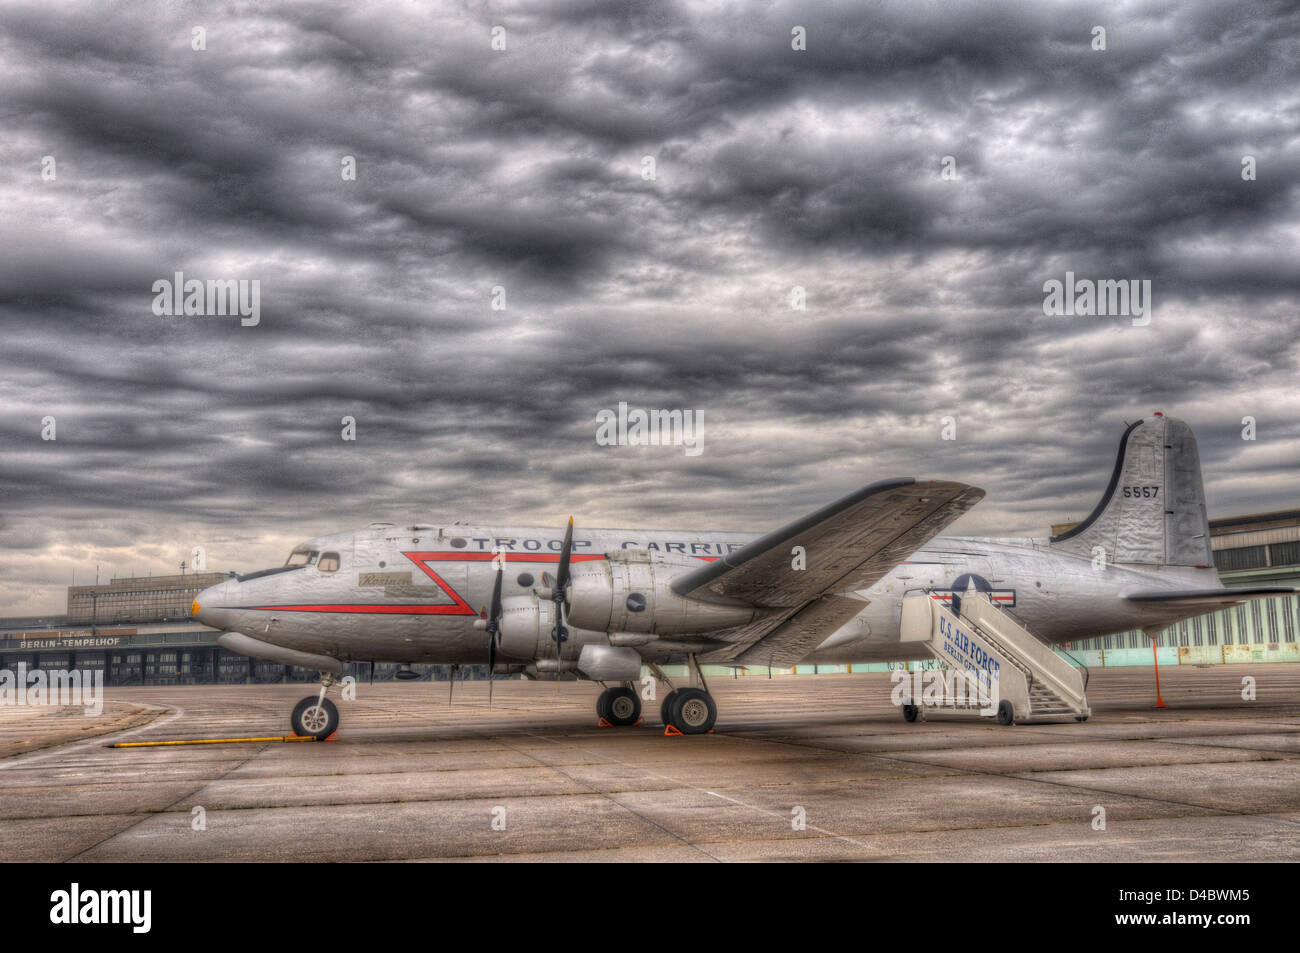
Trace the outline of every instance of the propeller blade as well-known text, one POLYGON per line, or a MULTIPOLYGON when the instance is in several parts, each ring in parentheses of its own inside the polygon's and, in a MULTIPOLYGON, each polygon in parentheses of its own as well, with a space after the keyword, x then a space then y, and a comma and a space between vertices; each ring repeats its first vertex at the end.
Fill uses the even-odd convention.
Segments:
POLYGON ((572 545, 573 525, 573 520, 570 516, 567 526, 561 552, 557 573, 556 588, 561 592, 568 586, 570 579, 570 558, 572 545))
POLYGON ((501 591, 503 582, 504 568, 500 567, 497 571, 495 579, 489 618, 490 623, 498 622, 502 613, 501 591))
POLYGON ((555 622, 552 632, 552 638, 555 643, 557 664, 561 656, 561 644, 568 639, 568 631, 564 624, 564 617, 568 604, 566 589, 570 580, 570 558, 572 546, 573 520, 570 516, 567 526, 557 569, 557 574, 552 591, 552 598, 555 609, 555 622))
POLYGON ((487 628, 489 641, 488 652, 489 708, 492 708, 494 674, 499 637, 499 625, 502 612, 501 592, 503 582, 504 566, 499 566, 495 578, 491 607, 491 612, 488 618, 487 628))

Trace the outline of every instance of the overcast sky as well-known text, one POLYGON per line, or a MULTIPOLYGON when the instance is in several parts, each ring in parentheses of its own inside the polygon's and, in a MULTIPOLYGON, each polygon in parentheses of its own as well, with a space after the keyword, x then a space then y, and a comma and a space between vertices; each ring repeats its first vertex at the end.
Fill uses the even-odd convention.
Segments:
POLYGON ((1188 421, 1198 435, 1212 517, 1300 506, 1300 391, 1297 387, 1300 269, 1300 9, 1294 3, 744 3, 599 2, 62 4, 43 1, 0 8, 0 443, 0 616, 63 611, 65 585, 101 576, 170 572, 201 543, 210 568, 252 570, 281 562, 295 541, 380 520, 498 522, 765 530, 874 480, 901 475, 969 480, 989 495, 953 528, 970 534, 1045 535, 1049 523, 1084 516, 1102 493, 1124 423, 1160 410, 1188 421), (1124 317, 1044 316, 1044 283, 1069 271, 1091 279, 1150 279, 1155 308, 1145 328, 1124 317), (155 316, 153 283, 181 271, 188 278, 260 281, 260 325, 244 328, 237 316, 155 316), (596 446, 596 413, 619 406, 701 411, 704 448, 596 446), (1245 415, 1257 418, 1258 440, 1240 439, 1245 415), (356 417, 356 441, 341 440, 342 416, 356 417), (942 417, 955 417, 957 440, 941 440, 942 417), (793 287, 806 288, 806 311, 791 309, 793 287), (41 440, 43 417, 56 418, 56 440, 41 440), (1256 180, 1242 180, 1243 156, 1254 156, 1256 180), (792 50, 793 28, 804 27, 807 50, 792 50))

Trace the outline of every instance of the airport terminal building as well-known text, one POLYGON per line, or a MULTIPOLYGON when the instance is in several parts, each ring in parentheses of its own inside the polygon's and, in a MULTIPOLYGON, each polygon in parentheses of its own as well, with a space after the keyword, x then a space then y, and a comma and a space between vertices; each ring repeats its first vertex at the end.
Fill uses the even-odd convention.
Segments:
MULTIPOLYGON (((0 619, 0 668, 12 670, 22 662, 28 668, 102 670, 109 685, 160 685, 299 681, 316 682, 319 673, 232 653, 216 643, 220 633, 191 618, 191 603, 200 591, 235 574, 228 571, 165 576, 116 578, 103 585, 69 587, 66 615, 49 618, 0 619)), ((1255 601, 1179 623, 1162 633, 1158 644, 1159 664, 1217 664, 1240 661, 1300 661, 1300 596, 1255 601)), ((1226 586, 1282 585, 1300 587, 1300 509, 1210 521, 1215 564, 1226 586)), ((1086 666, 1152 665, 1152 643, 1139 630, 1073 643, 1066 650, 1086 666)), ((450 678, 450 666, 411 666, 412 673, 425 680, 450 678)), ((817 666, 816 672, 870 671, 883 666, 817 666)), ((380 664, 372 674, 377 681, 395 678, 400 666, 380 664)), ((372 677, 369 664, 353 664, 348 670, 360 680, 372 677)), ((485 678, 483 666, 466 666, 458 675, 463 678, 485 678)), ((1072 524, 1052 527, 1055 534, 1072 524)))

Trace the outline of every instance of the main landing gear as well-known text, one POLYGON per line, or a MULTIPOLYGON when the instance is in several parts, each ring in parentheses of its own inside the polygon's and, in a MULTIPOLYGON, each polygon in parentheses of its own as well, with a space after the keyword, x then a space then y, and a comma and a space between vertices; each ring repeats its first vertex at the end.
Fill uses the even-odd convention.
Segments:
POLYGON ((606 688, 597 699, 597 712, 599 717, 613 726, 633 726, 641 717, 641 701, 635 690, 629 684, 620 687, 606 688))
MULTIPOLYGON (((690 687, 673 689, 662 700, 660 710, 661 719, 666 728, 673 728, 683 734, 703 734, 712 730, 717 719, 717 709, 695 657, 693 653, 689 657, 690 687)), ((671 687, 671 683, 658 667, 651 665, 651 669, 659 679, 671 687)))
POLYGON ((698 734, 710 732, 717 719, 717 708, 708 690, 691 687, 674 690, 664 701, 661 712, 665 725, 675 727, 684 734, 698 734))
POLYGON ((333 674, 322 672, 321 688, 318 696, 308 696, 299 701, 293 710, 291 717, 291 727, 294 734, 300 737, 312 737, 323 741, 336 731, 339 723, 339 713, 333 702, 326 698, 327 689, 339 681, 333 674))

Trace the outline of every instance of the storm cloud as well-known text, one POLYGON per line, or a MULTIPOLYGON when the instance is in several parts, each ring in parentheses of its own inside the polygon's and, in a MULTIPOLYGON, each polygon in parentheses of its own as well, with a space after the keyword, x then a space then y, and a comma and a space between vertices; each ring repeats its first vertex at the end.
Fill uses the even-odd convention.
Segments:
POLYGON ((989 494, 953 531, 987 535, 1046 534, 1048 523, 1085 515, 1102 491, 1124 423, 1158 410, 1186 419, 1198 435, 1212 516, 1295 507, 1300 414, 1297 374, 1300 274, 1300 10, 1292 3, 683 3, 558 0, 551 3, 7 4, 0 13, 0 155, 0 317, 0 616, 59 611, 72 577, 170 571, 202 544, 211 568, 250 570, 280 562, 297 540, 378 520, 501 522, 764 530, 873 480, 902 475, 969 480, 989 494), (152 286, 177 274, 260 282, 261 323, 244 328, 238 316, 157 316, 152 286), (596 446, 596 414, 619 405, 701 411, 705 449, 596 446), (1043 314, 1044 283, 1065 276, 1152 281, 1153 320, 1043 314), (356 418, 356 441, 341 440, 342 418, 356 418), (1258 440, 1241 439, 1245 416, 1256 418, 1258 440), (942 418, 956 419, 956 440, 941 440, 942 418), (43 418, 56 418, 57 440, 42 440, 43 418))

